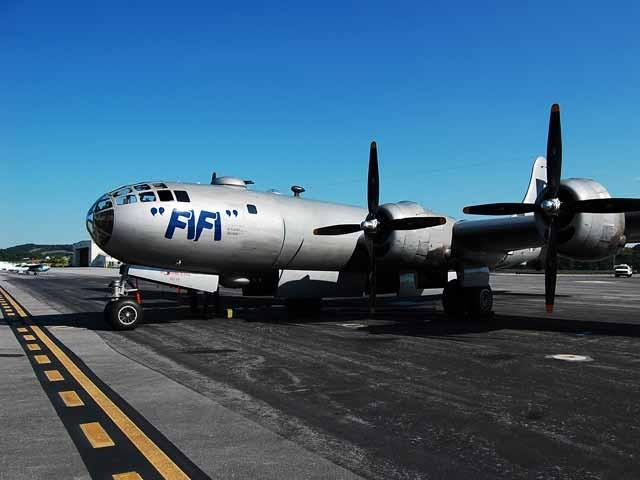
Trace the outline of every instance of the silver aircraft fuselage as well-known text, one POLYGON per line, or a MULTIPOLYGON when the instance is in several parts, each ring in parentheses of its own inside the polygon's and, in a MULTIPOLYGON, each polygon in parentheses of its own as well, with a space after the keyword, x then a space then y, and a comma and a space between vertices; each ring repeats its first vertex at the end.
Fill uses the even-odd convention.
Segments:
MULTIPOLYGON (((97 244, 109 254, 126 262, 163 268, 205 273, 260 272, 277 269, 339 271, 345 269, 353 261, 359 242, 363 241, 363 232, 336 236, 315 236, 313 229, 340 221, 346 223, 360 223, 367 215, 367 210, 363 208, 265 192, 252 191, 243 186, 190 184, 166 182, 146 182, 121 188, 102 197, 90 208, 86 225, 97 244), (176 201, 176 191, 187 192, 189 201, 176 201), (172 200, 160 201, 160 190, 170 191, 172 200)), ((390 263, 401 269, 442 268, 450 251, 454 220, 448 217, 446 225, 421 230, 392 232, 386 241, 393 247, 381 259, 381 264, 390 263)), ((411 201, 382 206, 397 216, 436 215, 411 201)))

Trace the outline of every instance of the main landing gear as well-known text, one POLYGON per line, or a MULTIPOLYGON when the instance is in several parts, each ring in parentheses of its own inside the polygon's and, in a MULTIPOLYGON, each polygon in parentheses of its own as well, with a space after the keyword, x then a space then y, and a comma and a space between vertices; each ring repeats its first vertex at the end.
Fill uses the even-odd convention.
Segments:
POLYGON ((493 294, 490 286, 462 288, 457 280, 452 280, 448 282, 443 291, 442 298, 442 302, 445 313, 450 317, 457 318, 463 318, 467 316, 471 319, 486 319, 491 317, 493 304, 493 294))
MULTIPOLYGON (((206 319, 210 317, 211 303, 213 303, 213 316, 222 316, 222 310, 219 289, 212 293, 206 292, 203 293, 202 309, 201 316, 206 319)), ((190 310, 193 315, 198 315, 199 311, 199 304, 200 304, 198 291, 194 290, 189 290, 190 298, 190 310)))
POLYGON ((120 279, 115 280, 109 285, 112 290, 111 297, 104 310, 104 319, 116 330, 133 330, 143 318, 143 311, 141 305, 141 296, 138 288, 134 288, 130 285, 128 277, 123 275, 120 279))

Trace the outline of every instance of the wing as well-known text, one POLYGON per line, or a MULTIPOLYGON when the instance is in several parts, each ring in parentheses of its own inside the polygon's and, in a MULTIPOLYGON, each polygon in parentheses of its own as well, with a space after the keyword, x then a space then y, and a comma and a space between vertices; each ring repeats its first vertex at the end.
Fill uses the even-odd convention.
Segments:
POLYGON ((493 267, 510 252, 518 250, 535 249, 544 246, 544 241, 539 232, 534 216, 517 216, 483 220, 463 221, 458 222, 453 226, 452 254, 456 260, 464 263, 482 265, 493 267))

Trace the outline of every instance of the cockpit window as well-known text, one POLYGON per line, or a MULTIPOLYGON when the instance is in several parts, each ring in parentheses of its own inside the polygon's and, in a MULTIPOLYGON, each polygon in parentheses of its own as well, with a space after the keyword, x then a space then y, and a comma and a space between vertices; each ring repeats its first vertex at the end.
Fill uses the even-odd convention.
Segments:
POLYGON ((255 205, 251 204, 247 204, 247 209, 248 213, 253 214, 257 214, 257 209, 255 205))
POLYGON ((140 200, 142 202, 152 202, 156 200, 155 194, 151 191, 147 192, 144 192, 139 194, 140 200))
POLYGON ((116 204, 119 205, 124 205, 136 203, 137 200, 135 195, 122 195, 124 196, 117 197, 116 200, 116 204))
POLYGON ((152 188, 147 184, 138 184, 133 187, 136 191, 140 191, 149 190, 152 188))
POLYGON ((110 198, 101 198, 97 203, 95 208, 95 212, 97 212, 110 208, 114 207, 110 198))
POLYGON ((189 194, 185 191, 176 190, 174 193, 177 201, 180 202, 190 202, 189 194))
POLYGON ((161 202, 162 201, 173 201, 173 196, 170 190, 158 190, 158 196, 161 202))
POLYGON ((158 188, 166 189, 167 188, 166 184, 162 183, 153 183, 153 187, 158 188))
POLYGON ((122 190, 126 188, 130 188, 130 186, 126 186, 122 185, 124 186, 119 187, 108 194, 113 195, 115 196, 120 190, 122 190))
POLYGON ((111 193, 111 195, 118 197, 132 192, 132 191, 131 187, 126 186, 128 187, 123 187, 111 193))

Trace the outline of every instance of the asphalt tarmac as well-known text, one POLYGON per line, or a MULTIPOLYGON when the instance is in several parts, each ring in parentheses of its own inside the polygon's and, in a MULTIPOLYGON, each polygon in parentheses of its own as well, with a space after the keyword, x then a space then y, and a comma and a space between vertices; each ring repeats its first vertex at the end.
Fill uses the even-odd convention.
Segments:
MULTIPOLYGON (((640 478, 640 278, 616 279, 611 276, 559 276, 556 313, 546 316, 542 276, 499 274, 492 277, 495 317, 487 321, 452 321, 443 316, 437 294, 411 299, 384 297, 374 320, 367 315, 366 300, 327 300, 320 313, 291 314, 277 302, 226 295, 223 300, 222 316, 206 319, 191 313, 188 298, 169 288, 142 284, 146 322, 131 332, 112 332, 102 318, 109 272, 66 270, 34 276, 0 274, 0 285, 29 311, 34 322, 57 339, 120 403, 176 464, 190 470, 192 478, 368 478, 372 479, 465 478, 565 478, 569 479, 640 478)), ((32 403, 31 411, 52 411, 41 418, 69 448, 57 445, 45 462, 52 465, 68 462, 67 478, 97 478, 98 467, 80 453, 81 445, 56 411, 49 405, 40 385, 24 386, 25 379, 31 374, 5 338, 0 348, 6 368, 0 371, 4 383, 19 382, 32 403)), ((6 413, 0 417, 2 432, 11 430, 10 440, 0 440, 0 471, 22 472, 19 458, 32 435, 6 413)), ((33 476, 12 475, 5 478, 51 478, 41 455, 28 465, 33 476)), ((13 397, 0 396, 5 409, 13 397)))

